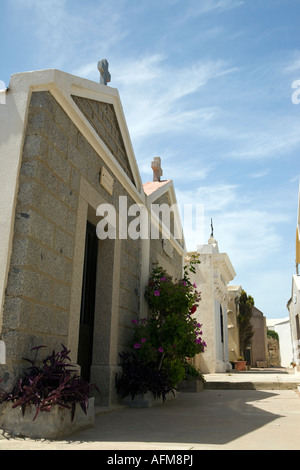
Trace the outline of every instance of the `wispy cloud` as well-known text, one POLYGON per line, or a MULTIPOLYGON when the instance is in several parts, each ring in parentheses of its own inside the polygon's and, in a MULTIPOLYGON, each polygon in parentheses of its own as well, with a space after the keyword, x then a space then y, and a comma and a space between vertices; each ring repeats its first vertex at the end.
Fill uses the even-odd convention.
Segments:
POLYGON ((216 238, 218 231, 222 234, 222 239, 218 241, 220 242, 220 249, 228 253, 233 257, 233 261, 237 270, 242 269, 245 265, 249 268, 265 264, 266 259, 281 252, 283 240, 279 232, 278 224, 288 220, 287 215, 280 213, 271 213, 263 209, 256 209, 245 206, 239 210, 229 211, 215 215, 215 226, 216 238))
MULTIPOLYGON (((283 239, 280 233, 280 225, 289 220, 289 216, 279 207, 269 211, 267 206, 256 206, 255 201, 243 195, 243 187, 239 185, 217 183, 210 185, 204 184, 190 191, 177 191, 178 204, 204 204, 204 217, 205 231, 208 239, 210 227, 210 219, 213 218, 215 236, 218 241, 220 251, 228 253, 236 271, 242 270, 247 266, 250 270, 266 262, 267 257, 278 255, 282 250, 283 239)), ((207 243, 207 239, 202 241, 202 233, 191 238, 187 232, 186 237, 189 243, 188 250, 196 249, 197 244, 207 243)))
POLYGON ((232 139, 235 148, 227 153, 225 153, 228 158, 250 160, 277 158, 283 155, 287 155, 291 151, 297 148, 300 144, 300 140, 299 127, 297 122, 289 117, 282 115, 280 119, 277 115, 277 122, 274 118, 273 123, 265 119, 263 130, 257 120, 246 132, 240 132, 236 139, 232 134, 232 139))
POLYGON ((23 14, 28 24, 28 32, 36 39, 36 49, 44 58, 44 62, 48 64, 54 63, 56 67, 69 67, 72 62, 76 64, 80 63, 85 56, 93 51, 97 54, 99 50, 106 52, 113 45, 126 36, 127 32, 122 23, 122 0, 112 0, 108 2, 102 2, 96 9, 89 5, 92 14, 82 11, 84 5, 80 2, 72 2, 71 9, 68 0, 14 0, 13 7, 23 14))
POLYGON ((294 51, 291 58, 287 64, 283 67, 283 72, 288 73, 300 72, 300 51, 294 51))
POLYGON ((201 2, 193 0, 195 1, 187 3, 187 8, 185 14, 181 15, 180 22, 184 22, 190 20, 191 18, 195 18, 205 14, 216 14, 242 6, 245 2, 241 0, 201 0, 201 2))
POLYGON ((197 62, 180 67, 171 66, 163 55, 155 55, 145 56, 139 59, 132 59, 119 61, 115 68, 117 87, 120 91, 131 133, 133 139, 144 137, 151 134, 166 132, 187 132, 191 125, 194 129, 202 123, 213 121, 220 114, 217 106, 197 106, 197 99, 194 103, 188 103, 186 99, 197 94, 209 81, 236 71, 223 61, 209 61, 197 62))
MULTIPOLYGON (((222 60, 208 61, 199 61, 179 67, 169 64, 167 57, 162 54, 152 54, 135 58, 119 59, 112 62, 111 70, 112 76, 111 86, 118 88, 124 108, 132 139, 136 142, 151 135, 172 132, 180 133, 199 132, 201 128, 213 122, 220 117, 220 108, 216 106, 199 106, 199 94, 209 82, 234 73, 238 70, 222 60), (195 100, 188 101, 193 96, 195 100)), ((87 78, 98 80, 98 75, 95 63, 90 63, 77 68, 72 72, 87 78)))
POLYGON ((256 178, 261 178, 269 174, 270 173, 270 169, 264 169, 266 170, 262 170, 254 173, 250 175, 253 178, 258 179, 256 178))

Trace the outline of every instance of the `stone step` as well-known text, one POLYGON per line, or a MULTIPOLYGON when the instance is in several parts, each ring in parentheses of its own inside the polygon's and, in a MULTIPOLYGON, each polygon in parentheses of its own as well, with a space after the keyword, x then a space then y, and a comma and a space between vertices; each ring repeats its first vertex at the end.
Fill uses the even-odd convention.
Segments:
POLYGON ((222 381, 218 382, 218 381, 204 382, 204 389, 219 390, 296 390, 297 392, 299 385, 295 382, 253 382, 249 381, 241 382, 243 381, 238 382, 222 381))

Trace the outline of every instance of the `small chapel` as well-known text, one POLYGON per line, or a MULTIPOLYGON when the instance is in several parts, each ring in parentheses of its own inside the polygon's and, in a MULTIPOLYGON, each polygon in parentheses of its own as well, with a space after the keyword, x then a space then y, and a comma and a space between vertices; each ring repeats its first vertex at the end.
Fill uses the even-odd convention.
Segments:
POLYGON ((115 375, 118 368, 119 353, 127 347, 133 335, 131 320, 147 316, 147 306, 143 295, 154 263, 159 263, 172 277, 181 278, 185 252, 185 240, 174 237, 174 228, 181 224, 179 214, 173 214, 169 227, 165 227, 160 217, 149 213, 152 203, 176 204, 176 196, 172 180, 162 180, 161 158, 155 157, 149 161, 153 171, 153 181, 142 183, 118 90, 107 85, 111 79, 108 69, 108 62, 99 61, 100 83, 82 78, 54 69, 13 74, 8 88, 1 91, 0 112, 0 222, 1 243, 0 248, 0 376, 3 388, 11 388, 24 366, 22 358, 27 357, 33 347, 44 345, 51 350, 58 350, 62 344, 70 350, 71 359, 78 367, 85 378, 98 386, 100 393, 95 399, 100 406, 109 406, 118 401, 115 389, 115 375), (128 237, 131 222, 137 222, 136 213, 130 212, 129 208, 142 208, 146 214, 147 228, 155 225, 158 236, 154 238, 144 236, 128 237), (116 226, 107 229, 107 236, 98 237, 97 229, 105 211, 114 211, 116 226))
MULTIPOLYGON (((207 340, 207 347, 205 353, 197 356, 193 359, 195 367, 200 370, 203 374, 214 373, 223 373, 232 369, 229 356, 228 329, 228 313, 230 306, 230 292, 228 284, 233 280, 236 274, 232 264, 227 253, 220 253, 218 243, 214 236, 212 225, 212 232, 207 244, 199 245, 196 252, 200 263, 196 267, 196 272, 191 275, 191 280, 196 284, 198 289, 201 293, 201 301, 195 315, 201 325, 202 323, 203 335, 207 340)), ((186 260, 188 261, 193 253, 188 253, 186 260)))

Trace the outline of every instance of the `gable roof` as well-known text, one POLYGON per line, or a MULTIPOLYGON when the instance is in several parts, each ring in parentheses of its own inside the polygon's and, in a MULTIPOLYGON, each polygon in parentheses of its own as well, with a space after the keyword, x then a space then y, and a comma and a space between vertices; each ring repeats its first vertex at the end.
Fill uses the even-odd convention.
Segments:
POLYGON ((162 181, 154 181, 148 182, 143 184, 144 191, 147 196, 150 196, 155 192, 155 198, 161 197, 156 192, 157 191, 168 183, 169 183, 173 180, 164 180, 162 181))
MULTIPOLYGON (((146 201, 153 221, 155 222, 156 217, 151 208, 151 204, 155 204, 164 194, 168 195, 169 200, 173 210, 174 216, 174 228, 176 234, 182 233, 182 238, 181 243, 171 234, 169 234, 172 242, 177 251, 186 251, 185 241, 184 236, 180 214, 177 202, 173 180, 162 180, 160 181, 152 181, 144 183, 143 186, 144 192, 146 196, 146 201)), ((160 224, 163 232, 167 235, 168 229, 167 231, 160 220, 160 224)))
POLYGON ((72 95, 72 98, 84 116, 91 125, 97 134, 104 143, 133 183, 135 184, 134 178, 130 162, 124 142, 116 114, 113 104, 88 98, 72 95))
MULTIPOLYGON (((23 95, 23 101, 26 96, 29 103, 31 93, 35 91, 49 91, 81 132, 100 155, 119 181, 123 184, 134 199, 140 202, 144 202, 144 194, 139 170, 132 145, 118 90, 96 82, 72 75, 56 69, 20 73, 12 75, 10 85, 11 90, 23 95), (84 101, 89 103, 98 104, 109 109, 110 119, 117 123, 118 130, 116 139, 118 143, 116 149, 105 132, 101 133, 93 120, 84 110, 84 101)), ((26 105, 22 110, 21 118, 25 119, 26 105)))

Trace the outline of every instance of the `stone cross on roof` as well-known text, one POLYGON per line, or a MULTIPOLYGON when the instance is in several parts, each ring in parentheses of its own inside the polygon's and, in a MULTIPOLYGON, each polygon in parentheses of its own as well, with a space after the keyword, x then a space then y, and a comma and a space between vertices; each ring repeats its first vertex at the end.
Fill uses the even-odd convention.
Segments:
POLYGON ((159 157, 154 157, 154 159, 151 164, 151 167, 153 171, 153 181, 160 181, 160 179, 163 173, 163 171, 161 167, 161 158, 159 157))
POLYGON ((100 83, 106 85, 107 85, 107 83, 111 81, 111 76, 108 70, 109 64, 107 60, 105 59, 104 59, 98 62, 98 69, 100 73, 100 83))

